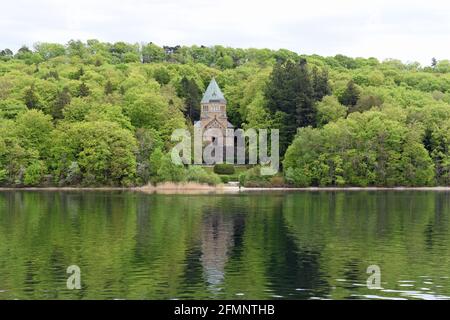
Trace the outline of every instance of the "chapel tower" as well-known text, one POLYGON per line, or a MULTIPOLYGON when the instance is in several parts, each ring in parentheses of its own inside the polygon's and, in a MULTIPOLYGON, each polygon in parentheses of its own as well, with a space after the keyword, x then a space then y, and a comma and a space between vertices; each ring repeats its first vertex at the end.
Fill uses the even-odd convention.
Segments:
POLYGON ((217 128, 222 130, 224 137, 226 129, 233 129, 233 125, 229 122, 228 122, 226 110, 227 102, 222 92, 215 79, 212 78, 205 92, 201 101, 201 106, 200 121, 195 122, 195 126, 201 128, 204 130, 211 128, 217 128))

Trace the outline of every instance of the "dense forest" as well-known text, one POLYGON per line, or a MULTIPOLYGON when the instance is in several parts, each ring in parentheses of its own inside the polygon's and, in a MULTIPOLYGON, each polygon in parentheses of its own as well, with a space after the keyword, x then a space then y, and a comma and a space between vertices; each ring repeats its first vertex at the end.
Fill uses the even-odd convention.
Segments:
POLYGON ((242 185, 341 186, 409 186, 450 185, 450 61, 432 59, 430 66, 391 60, 379 61, 374 58, 352 58, 341 55, 326 57, 299 54, 286 50, 252 49, 194 46, 161 47, 154 44, 103 43, 95 40, 71 41, 66 44, 38 43, 31 49, 24 46, 15 53, 8 49, 0 50, 0 184, 4 186, 99 186, 129 186, 166 181, 193 181, 215 184, 221 181, 219 176, 201 167, 179 167, 172 163, 169 153, 171 146, 170 135, 175 128, 192 128, 193 121, 198 120, 202 93, 213 76, 217 79, 228 101, 227 111, 230 122, 241 128, 276 128, 280 130, 280 147, 283 172, 273 177, 260 176, 259 167, 250 167, 239 175, 242 185))

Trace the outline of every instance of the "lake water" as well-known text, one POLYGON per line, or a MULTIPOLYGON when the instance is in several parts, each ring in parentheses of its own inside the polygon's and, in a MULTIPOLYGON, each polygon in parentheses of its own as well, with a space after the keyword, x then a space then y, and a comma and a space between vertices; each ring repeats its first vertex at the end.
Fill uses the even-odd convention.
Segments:
POLYGON ((247 193, 223 195, 158 195, 113 191, 56 192, 36 191, 0 191, 0 299, 302 299, 427 299, 450 298, 450 193, 421 191, 379 191, 247 193), (66 286, 69 265, 78 265, 81 271, 81 290, 69 290, 66 286), (381 273, 381 289, 367 289, 367 268, 371 265, 379 266, 381 273))

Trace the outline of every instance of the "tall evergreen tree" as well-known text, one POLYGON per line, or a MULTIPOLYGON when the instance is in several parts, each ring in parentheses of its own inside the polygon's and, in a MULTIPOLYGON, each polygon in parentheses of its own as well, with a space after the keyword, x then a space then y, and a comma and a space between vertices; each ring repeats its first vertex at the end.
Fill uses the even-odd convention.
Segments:
POLYGON ((84 69, 82 66, 74 73, 73 72, 72 79, 76 80, 80 80, 83 75, 85 74, 84 69))
POLYGON ((70 104, 71 98, 70 93, 68 87, 64 87, 62 91, 59 92, 56 100, 53 107, 52 114, 53 118, 56 119, 62 119, 63 117, 63 110, 66 105, 70 104))
POLYGON ((201 92, 195 81, 192 79, 188 79, 187 77, 183 77, 180 84, 179 91, 179 96, 185 99, 185 105, 186 107, 184 113, 187 118, 188 116, 191 121, 193 121, 200 118, 200 110, 201 92))
POLYGON ((89 96, 90 92, 90 90, 88 86, 83 82, 82 82, 79 87, 78 90, 78 97, 85 97, 89 96))
POLYGON ((360 90, 356 85, 353 80, 350 80, 347 85, 346 89, 341 96, 340 98, 339 96, 339 101, 340 103, 349 107, 352 108, 357 104, 360 94, 360 90))
POLYGON ((25 92, 24 95, 24 101, 27 108, 32 109, 38 109, 40 104, 39 97, 35 91, 35 87, 33 83, 25 92))
POLYGON ((277 63, 272 72, 268 86, 266 87, 265 94, 268 109, 274 116, 275 121, 280 131, 280 151, 282 155, 293 140, 298 127, 312 126, 316 126, 316 120, 315 95, 310 73, 308 69, 306 60, 302 59, 298 62, 294 62, 290 60, 283 63, 277 63))
POLYGON ((104 91, 105 95, 109 95, 112 94, 114 89, 113 86, 112 82, 109 80, 108 80, 105 85, 104 91))
POLYGON ((312 71, 312 81, 314 94, 313 97, 315 101, 321 101, 324 96, 328 95, 332 92, 328 83, 328 72, 325 68, 319 71, 317 67, 314 67, 312 71))

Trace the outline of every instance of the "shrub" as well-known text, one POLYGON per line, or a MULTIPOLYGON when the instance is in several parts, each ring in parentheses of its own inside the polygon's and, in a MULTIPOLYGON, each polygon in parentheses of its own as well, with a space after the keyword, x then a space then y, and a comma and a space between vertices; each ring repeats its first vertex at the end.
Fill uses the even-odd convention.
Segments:
POLYGON ((219 174, 231 175, 235 173, 235 169, 233 165, 224 163, 225 164, 216 164, 214 167, 214 173, 219 174))
POLYGON ((28 186, 32 186, 36 185, 40 183, 44 175, 45 171, 45 167, 42 161, 35 161, 26 168, 24 174, 24 184, 28 186))
POLYGON ((186 180, 188 181, 201 183, 205 183, 211 185, 221 184, 221 178, 217 175, 213 173, 209 173, 207 172, 202 168, 198 166, 190 166, 186 171, 186 180))
POLYGON ((222 182, 223 183, 225 184, 229 182, 231 178, 229 177, 231 176, 225 175, 221 175, 220 178, 222 182))
POLYGON ((67 174, 64 183, 70 185, 78 184, 81 182, 82 178, 82 174, 78 164, 76 161, 72 161, 70 165, 67 170, 67 174))
POLYGON ((260 166, 256 166, 252 168, 243 173, 239 176, 239 181, 241 186, 250 187, 270 187, 270 181, 271 176, 265 176, 261 175, 261 170, 260 166))
POLYGON ((163 182, 181 182, 185 181, 185 170, 183 166, 174 164, 172 161, 170 154, 165 154, 161 159, 161 163, 159 168, 157 172, 158 181, 163 182))
POLYGON ((2 182, 6 180, 7 179, 8 171, 5 169, 0 169, 0 182, 2 182))
POLYGON ((274 176, 270 178, 269 182, 271 187, 283 187, 285 186, 285 182, 283 177, 281 176, 274 176))

